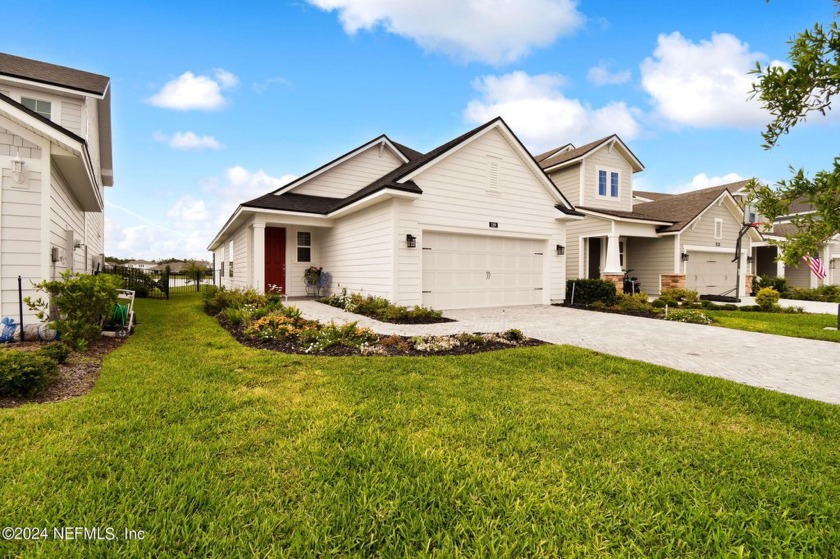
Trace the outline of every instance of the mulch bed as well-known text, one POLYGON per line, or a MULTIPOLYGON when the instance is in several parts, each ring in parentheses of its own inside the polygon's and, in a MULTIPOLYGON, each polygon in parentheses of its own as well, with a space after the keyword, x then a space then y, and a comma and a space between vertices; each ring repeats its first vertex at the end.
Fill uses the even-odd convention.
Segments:
MULTIPOLYGON (((422 318, 407 318, 400 320, 391 320, 386 318, 360 313, 352 313, 383 322, 394 324, 409 325, 442 323, 455 322, 454 319, 443 317, 434 318, 430 317, 422 318)), ((320 299, 316 299, 316 301, 322 304, 343 310, 343 308, 335 305, 332 305, 320 299)))
MULTIPOLYGON (((121 346, 125 339, 102 336, 90 344, 87 351, 83 353, 72 352, 64 364, 59 365, 59 372, 56 380, 43 391, 35 395, 27 397, 14 397, 0 396, 0 408, 11 408, 31 403, 44 403, 61 401, 84 395, 94 387, 99 377, 101 366, 105 356, 121 346)), ((35 351, 44 345, 38 342, 3 344, 1 350, 12 350, 35 351)))
MULTIPOLYGON (((480 345, 460 345, 449 350, 432 352, 416 350, 410 342, 411 337, 395 336, 380 336, 380 339, 389 338, 394 341, 398 338, 405 342, 405 346, 400 348, 398 343, 385 348, 386 356, 431 356, 464 355, 522 347, 530 347, 546 345, 546 342, 528 337, 514 345, 497 342, 490 342, 480 345)), ((246 346, 258 349, 264 349, 293 354, 306 354, 303 348, 293 342, 273 339, 258 339, 247 336, 244 332, 244 327, 234 327, 227 323, 223 318, 219 316, 219 322, 237 341, 246 346)), ((336 345, 310 355, 329 356, 361 356, 360 349, 336 345)))

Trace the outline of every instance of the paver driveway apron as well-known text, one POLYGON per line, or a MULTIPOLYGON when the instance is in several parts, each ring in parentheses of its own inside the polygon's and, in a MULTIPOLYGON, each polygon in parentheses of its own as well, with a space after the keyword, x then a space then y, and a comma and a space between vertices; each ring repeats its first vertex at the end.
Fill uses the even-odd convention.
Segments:
POLYGON ((503 308, 466 309, 446 311, 445 315, 457 322, 428 325, 393 325, 358 316, 311 300, 294 302, 307 318, 343 322, 356 320, 382 334, 420 335, 503 330, 517 327, 528 336, 557 344, 568 344, 618 356, 649 362, 681 370, 707 375, 832 403, 840 404, 840 344, 706 326, 549 306, 526 306, 503 308))

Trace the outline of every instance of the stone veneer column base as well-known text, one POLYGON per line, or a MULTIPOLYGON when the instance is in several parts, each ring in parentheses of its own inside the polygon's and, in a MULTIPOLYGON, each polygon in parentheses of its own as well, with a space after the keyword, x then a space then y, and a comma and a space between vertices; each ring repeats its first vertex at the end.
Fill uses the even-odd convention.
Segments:
POLYGON ((671 288, 685 289, 686 285, 686 276, 683 274, 662 274, 660 277, 660 291, 671 288))
POLYGON ((750 275, 748 274, 745 278, 746 285, 745 287, 746 293, 745 291, 744 296, 750 296, 753 290, 753 287, 754 275, 750 275))
POLYGON ((616 287, 617 294, 623 293, 623 284, 624 274, 601 274, 601 280, 612 282, 616 287))

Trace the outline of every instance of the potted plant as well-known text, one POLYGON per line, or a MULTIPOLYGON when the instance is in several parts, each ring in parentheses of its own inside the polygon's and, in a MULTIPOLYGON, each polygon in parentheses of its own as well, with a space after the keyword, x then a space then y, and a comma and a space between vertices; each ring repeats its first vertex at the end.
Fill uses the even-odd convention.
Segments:
POLYGON ((317 296, 321 290, 322 267, 311 266, 304 271, 304 280, 308 294, 317 296))

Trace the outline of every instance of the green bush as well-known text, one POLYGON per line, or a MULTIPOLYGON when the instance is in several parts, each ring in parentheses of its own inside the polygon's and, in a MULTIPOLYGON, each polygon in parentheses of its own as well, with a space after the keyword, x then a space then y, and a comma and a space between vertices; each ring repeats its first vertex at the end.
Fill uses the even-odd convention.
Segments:
POLYGON ((51 359, 58 364, 64 364, 72 351, 65 343, 59 342, 50 342, 39 349, 38 353, 51 359))
POLYGON ((753 294, 757 294, 761 289, 769 287, 774 289, 781 294, 785 294, 788 290, 787 278, 778 276, 772 277, 764 275, 754 278, 753 284, 753 294))
POLYGON ((241 308, 246 305, 250 305, 256 308, 265 307, 268 303, 268 299, 265 294, 260 293, 253 289, 242 290, 240 289, 234 289, 228 290, 223 287, 211 286, 205 286, 202 291, 202 298, 204 311, 211 316, 215 316, 227 308, 241 308))
POLYGON ((801 288, 794 288, 790 289, 784 294, 785 298, 799 300, 840 303, 840 286, 834 285, 824 285, 819 287, 811 289, 801 288))
POLYGON ((664 318, 669 321, 698 324, 705 324, 707 325, 712 323, 712 319, 701 311, 693 309, 676 309, 669 312, 664 318))
POLYGON ((117 299, 117 290, 120 286, 118 277, 108 274, 91 275, 85 274, 75 274, 66 270, 58 280, 43 281, 35 287, 49 295, 49 303, 39 298, 35 300, 26 296, 25 301, 41 320, 52 319, 51 327, 57 330, 64 341, 76 350, 84 351, 89 343, 100 335, 104 321, 110 316, 117 299))
POLYGON ((58 372, 58 365, 56 361, 44 355, 40 355, 36 352, 28 352, 9 350, 0 351, 0 395, 7 396, 25 396, 33 394, 41 390, 54 380, 58 372))
POLYGON ((648 295, 644 293, 632 294, 623 294, 618 294, 617 300, 612 307, 613 309, 629 313, 654 313, 659 310, 648 301, 648 295))
POLYGON ((526 337, 522 331, 518 329, 509 329, 502 334, 502 337, 512 342, 520 342, 524 341, 526 337))
POLYGON ((763 312, 772 312, 777 306, 780 296, 779 292, 771 287, 764 287, 757 292, 755 299, 756 304, 760 307, 763 312))
POLYGON ((686 304, 686 303, 691 304, 696 303, 699 299, 699 294, 697 291, 679 288, 669 288, 661 291, 660 298, 672 300, 686 304))
POLYGON ((358 327, 356 321, 340 325, 331 322, 316 329, 304 330, 300 335, 300 344, 307 347, 303 350, 308 353, 317 353, 331 347, 338 345, 355 348, 373 344, 378 340, 378 336, 371 329, 358 327))
POLYGON ((413 323, 418 324, 440 322, 442 317, 442 312, 422 306, 407 307, 394 305, 389 300, 382 297, 370 296, 366 297, 357 293, 348 294, 345 288, 340 295, 336 294, 320 299, 320 302, 342 309, 346 311, 363 315, 382 321, 394 323, 413 323))
POLYGON ((576 305, 591 305, 596 302, 600 302, 607 306, 613 306, 617 299, 616 285, 609 281, 598 279, 574 279, 566 281, 566 295, 565 304, 572 304, 572 293, 574 290, 574 299, 573 303, 576 305))

